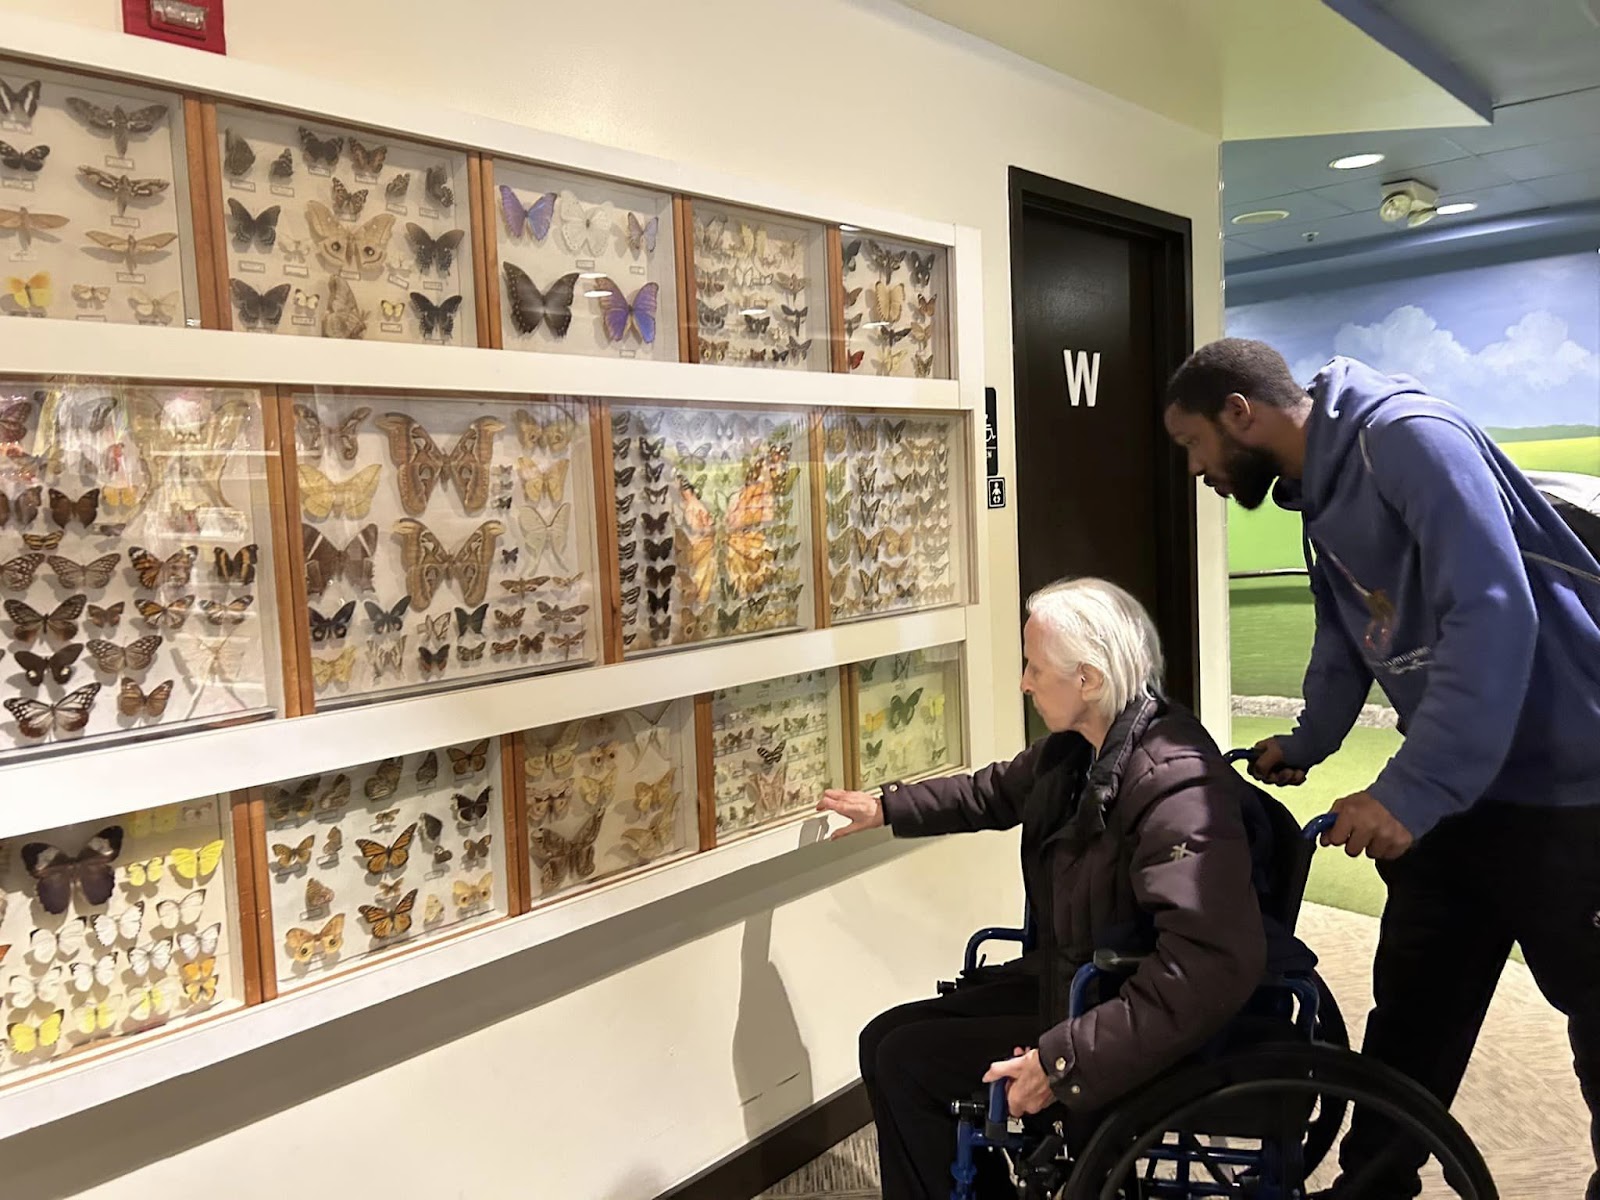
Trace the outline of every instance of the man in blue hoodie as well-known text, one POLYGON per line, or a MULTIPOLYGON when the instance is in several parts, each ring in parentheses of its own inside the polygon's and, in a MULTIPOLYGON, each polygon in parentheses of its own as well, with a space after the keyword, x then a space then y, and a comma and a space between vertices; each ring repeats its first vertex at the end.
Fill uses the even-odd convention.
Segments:
MULTIPOLYGON (((1352 359, 1336 358, 1303 388, 1278 353, 1261 342, 1226 338, 1195 351, 1169 381, 1165 423, 1196 477, 1251 510, 1268 499, 1300 514, 1317 624, 1301 714, 1294 733, 1262 742, 1253 771, 1269 783, 1296 784, 1343 743, 1375 679, 1397 712, 1405 743, 1366 790, 1336 802, 1337 823, 1324 840, 1375 858, 1389 890, 1373 970, 1374 1000, 1363 1050, 1420 1081, 1448 1104, 1454 1097, 1509 950, 1518 942, 1544 996, 1567 1016, 1576 1071, 1591 1114, 1592 1149, 1600 1165, 1600 565, 1542 496, 1471 420, 1406 377, 1389 376, 1352 359)), ((1360 1113, 1340 1151, 1346 1179, 1382 1154, 1381 1178, 1359 1188, 1360 1200, 1418 1196, 1421 1153, 1383 1155, 1391 1128, 1370 1113, 1360 1113)), ((1599 1169, 1588 1185, 1587 1200, 1600 1200, 1599 1169)), ((1355 1196, 1348 1184, 1328 1195, 1355 1196)))

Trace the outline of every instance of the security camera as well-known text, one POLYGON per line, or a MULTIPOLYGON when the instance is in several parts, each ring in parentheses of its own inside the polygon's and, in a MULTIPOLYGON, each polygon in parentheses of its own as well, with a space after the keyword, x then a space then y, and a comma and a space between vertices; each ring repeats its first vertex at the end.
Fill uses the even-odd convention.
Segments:
POLYGON ((1415 227, 1424 224, 1436 215, 1439 194, 1436 189, 1418 180, 1408 179, 1383 185, 1383 197, 1379 212, 1380 217, 1387 223, 1406 222, 1408 226, 1415 227))

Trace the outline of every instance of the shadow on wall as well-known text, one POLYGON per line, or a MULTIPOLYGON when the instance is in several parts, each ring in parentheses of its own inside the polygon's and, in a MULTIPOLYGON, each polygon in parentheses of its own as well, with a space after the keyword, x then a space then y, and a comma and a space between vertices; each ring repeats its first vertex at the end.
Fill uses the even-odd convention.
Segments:
MULTIPOLYGON (((754 1094, 745 1119, 753 1131, 793 1112, 793 1097, 811 1088, 809 1063, 782 980, 768 958, 772 909, 811 892, 829 887, 909 851, 886 838, 855 838, 824 851, 805 845, 816 837, 812 821, 794 826, 800 851, 703 885, 650 906, 279 1042, 12 1138, 7 1143, 4 1200, 46 1200, 79 1194, 530 1010, 630 966, 746 920, 743 996, 733 1050, 742 1095, 754 1094)), ((665 1188, 672 1180, 653 1180, 640 1194, 665 1188)))

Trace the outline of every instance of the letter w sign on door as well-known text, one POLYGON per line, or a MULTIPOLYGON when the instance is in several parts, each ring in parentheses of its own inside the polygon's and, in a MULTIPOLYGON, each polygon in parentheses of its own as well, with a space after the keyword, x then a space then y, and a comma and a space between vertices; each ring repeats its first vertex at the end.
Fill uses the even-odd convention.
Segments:
POLYGON ((1082 404, 1092 408, 1096 403, 1101 356, 1099 352, 1074 351, 1070 349, 1063 349, 1063 355, 1066 379, 1071 406, 1076 407, 1082 404))

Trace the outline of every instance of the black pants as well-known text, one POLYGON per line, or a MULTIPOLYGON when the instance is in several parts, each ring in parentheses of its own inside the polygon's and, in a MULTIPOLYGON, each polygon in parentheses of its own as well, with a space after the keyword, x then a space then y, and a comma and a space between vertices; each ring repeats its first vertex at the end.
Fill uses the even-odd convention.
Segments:
MULTIPOLYGON (((875 1017, 860 1034, 860 1072, 872 1106, 878 1137, 883 1200, 948 1200, 953 1184, 950 1168, 954 1160, 956 1120, 950 1113, 950 1102, 973 1095, 991 1063, 1011 1057, 1014 1047, 1033 1048, 1040 1032, 1038 981, 1017 976, 995 982, 970 984, 949 995, 899 1006, 875 1017)), ((978 1196, 1016 1199, 1003 1164, 992 1154, 979 1166, 978 1196)))
MULTIPOLYGON (((1530 971, 1546 999, 1566 1016, 1577 1076, 1590 1111, 1592 1150, 1600 1165, 1600 807, 1567 809, 1487 806, 1443 822, 1400 859, 1378 865, 1389 890, 1373 970, 1375 1006, 1368 1019, 1363 1052, 1407 1074, 1448 1104, 1454 1099, 1512 943, 1520 944, 1530 971)), ((1348 1174, 1389 1145, 1392 1127, 1374 1114, 1358 1111, 1340 1152, 1340 1166, 1348 1174)), ((1362 1192, 1362 1200, 1416 1197, 1423 1154, 1404 1154, 1376 1189, 1362 1192)), ((1600 1200, 1599 1169, 1589 1183, 1586 1200, 1600 1200)))

